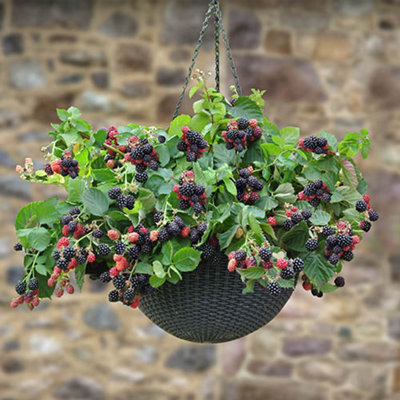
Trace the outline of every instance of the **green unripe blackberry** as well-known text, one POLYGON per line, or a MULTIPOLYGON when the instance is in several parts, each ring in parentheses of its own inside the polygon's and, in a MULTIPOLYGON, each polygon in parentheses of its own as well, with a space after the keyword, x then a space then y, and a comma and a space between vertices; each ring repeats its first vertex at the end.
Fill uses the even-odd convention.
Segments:
POLYGON ((275 296, 280 294, 282 290, 281 285, 280 287, 279 283, 274 281, 275 282, 270 282, 267 286, 267 290, 270 294, 275 296))
POLYGON ((293 261, 293 268, 295 272, 301 272, 304 268, 305 265, 303 260, 300 258, 294 258, 293 261))
POLYGON ((26 283, 22 281, 20 281, 16 284, 15 289, 17 294, 20 295, 24 295, 26 292, 26 283))
POLYGON ((118 302, 119 300, 119 292, 117 290, 113 290, 109 292, 109 294, 108 298, 110 302, 118 302))
POLYGON ((315 238, 311 238, 306 241, 305 246, 308 251, 315 251, 318 247, 318 240, 315 238))

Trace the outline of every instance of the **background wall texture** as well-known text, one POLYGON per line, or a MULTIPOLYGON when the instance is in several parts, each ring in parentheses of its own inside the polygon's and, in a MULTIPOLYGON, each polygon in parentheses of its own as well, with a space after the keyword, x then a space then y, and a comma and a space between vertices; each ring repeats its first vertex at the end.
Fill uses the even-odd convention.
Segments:
MULTIPOLYGON (((97 128, 131 122, 168 125, 188 66, 207 1, 175 0, 124 1, 120 0, 0 0, 0 280, 0 400, 60 399, 117 400, 292 400, 389 400, 400 399, 400 94, 400 0, 225 0, 222 7, 245 94, 253 87, 266 89, 266 115, 280 126, 297 124, 305 135, 315 134, 322 129, 340 136, 364 127, 370 130, 373 142, 370 159, 360 163, 370 184, 369 193, 382 217, 357 252, 355 261, 345 266, 346 288, 317 300, 299 288, 280 316, 263 329, 244 339, 221 345, 192 345, 166 335, 138 312, 107 304, 105 288, 87 281, 88 290, 83 294, 46 302, 34 313, 20 309, 12 312, 8 306, 14 285, 21 275, 21 255, 9 252, 16 237, 12 226, 17 210, 28 201, 44 198, 55 191, 21 182, 14 172, 14 165, 30 154, 40 167, 40 146, 46 143, 49 123, 56 120, 55 109, 75 105, 81 108, 85 117, 97 128)), ((206 71, 213 71, 212 43, 209 39, 197 66, 206 71)), ((225 90, 230 82, 223 80, 225 90)))

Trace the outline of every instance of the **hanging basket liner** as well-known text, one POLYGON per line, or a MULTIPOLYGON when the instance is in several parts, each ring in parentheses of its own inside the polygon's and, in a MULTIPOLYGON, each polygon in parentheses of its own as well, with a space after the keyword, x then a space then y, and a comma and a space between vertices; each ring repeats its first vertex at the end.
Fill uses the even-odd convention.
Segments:
POLYGON ((293 293, 293 289, 283 289, 280 295, 276 296, 271 295, 264 289, 257 287, 253 293, 241 294, 245 286, 238 274, 227 270, 227 257, 221 253, 218 258, 218 263, 214 261, 210 263, 203 262, 192 272, 184 273, 183 279, 175 285, 168 283, 157 289, 153 294, 144 296, 140 303, 140 309, 151 321, 170 334, 184 340, 200 343, 220 343, 230 341, 247 335, 257 330, 272 320, 281 310, 293 293))

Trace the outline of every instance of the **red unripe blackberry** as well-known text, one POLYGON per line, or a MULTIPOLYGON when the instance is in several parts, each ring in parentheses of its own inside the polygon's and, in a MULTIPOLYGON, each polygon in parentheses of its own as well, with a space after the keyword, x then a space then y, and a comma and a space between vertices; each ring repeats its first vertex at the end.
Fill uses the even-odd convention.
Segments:
POLYGON ((345 279, 343 277, 339 276, 335 278, 334 282, 337 287, 343 287, 345 284, 345 279))
POLYGON ((67 285, 66 288, 66 292, 69 294, 73 294, 75 290, 73 286, 71 285, 67 285))
POLYGON ((55 293, 56 297, 60 297, 59 298, 63 296, 64 292, 65 291, 61 288, 57 288, 59 289, 56 289, 55 293))
POLYGON ((288 265, 288 260, 284 259, 285 258, 281 258, 276 261, 276 266, 281 269, 285 269, 288 265))
POLYGON ((96 258, 95 254, 91 253, 89 253, 87 259, 89 263, 94 263, 96 259, 96 258))
POLYGON ((306 282, 305 280, 302 285, 304 289, 308 291, 311 290, 312 286, 310 282, 306 282))
POLYGON ((108 236, 110 240, 114 241, 118 239, 119 237, 119 233, 116 231, 112 229, 107 232, 107 236, 108 236))
POLYGON ((229 272, 234 272, 236 269, 237 265, 237 261, 235 259, 231 259, 228 264, 227 268, 229 272))
POLYGON ((188 236, 190 232, 190 228, 189 226, 185 226, 184 229, 183 227, 180 233, 181 237, 185 237, 184 238, 188 236))
POLYGON ((279 283, 274 281, 275 282, 270 282, 267 286, 267 290, 270 294, 275 296, 280 294, 282 290, 281 285, 280 287, 279 283))
POLYGON ((305 246, 308 251, 315 251, 318 247, 318 240, 315 238, 311 238, 306 241, 305 246))
POLYGON ((268 220, 267 219, 269 225, 274 226, 276 225, 276 221, 275 217, 269 217, 268 220))
POLYGON ((368 204, 370 201, 370 196, 369 196, 366 194, 363 195, 363 200, 368 204))

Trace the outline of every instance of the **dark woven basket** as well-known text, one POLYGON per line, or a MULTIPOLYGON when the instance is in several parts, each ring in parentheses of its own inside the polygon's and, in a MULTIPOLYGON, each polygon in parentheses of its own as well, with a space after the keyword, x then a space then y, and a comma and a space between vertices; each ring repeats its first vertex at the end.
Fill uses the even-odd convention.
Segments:
POLYGON ((293 293, 293 289, 284 289, 279 296, 270 296, 265 289, 256 288, 254 293, 242 294, 244 286, 238 273, 230 273, 227 269, 227 256, 220 255, 220 262, 206 263, 202 262, 194 272, 184 273, 183 280, 174 285, 167 282, 152 294, 143 297, 140 303, 140 310, 154 323, 170 334, 188 341, 202 343, 218 343, 230 341, 247 335, 262 327, 274 318, 280 311, 293 293))

